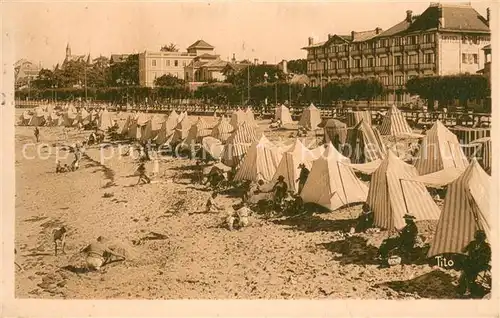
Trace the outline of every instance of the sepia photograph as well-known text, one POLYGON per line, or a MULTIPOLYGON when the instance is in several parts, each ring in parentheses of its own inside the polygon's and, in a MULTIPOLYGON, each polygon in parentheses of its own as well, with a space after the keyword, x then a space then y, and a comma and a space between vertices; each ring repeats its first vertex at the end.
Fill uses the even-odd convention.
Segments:
POLYGON ((4 5, 9 44, 3 48, 3 68, 12 73, 12 94, 2 96, 2 124, 12 128, 13 140, 3 140, 3 147, 13 146, 12 158, 2 157, 14 180, 2 179, 3 187, 12 187, 12 209, 8 209, 14 230, 2 239, 12 241, 12 262, 13 298, 21 300, 480 300, 491 303, 495 280, 493 259, 499 195, 493 192, 499 161, 492 145, 494 97, 492 56, 498 7, 496 2, 249 2, 11 2, 4 5))

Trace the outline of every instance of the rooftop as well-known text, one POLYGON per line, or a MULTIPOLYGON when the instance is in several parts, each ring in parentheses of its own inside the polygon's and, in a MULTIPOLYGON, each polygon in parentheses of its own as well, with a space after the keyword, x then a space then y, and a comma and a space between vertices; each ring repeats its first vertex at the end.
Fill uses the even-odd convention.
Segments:
POLYGON ((188 50, 191 49, 212 49, 216 48, 214 47, 203 40, 197 40, 196 42, 191 45, 187 48, 188 50))

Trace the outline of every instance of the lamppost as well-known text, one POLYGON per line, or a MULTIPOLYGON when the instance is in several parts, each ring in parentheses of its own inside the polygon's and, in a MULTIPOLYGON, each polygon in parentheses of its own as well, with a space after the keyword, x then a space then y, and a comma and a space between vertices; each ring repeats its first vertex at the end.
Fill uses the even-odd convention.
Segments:
POLYGON ((289 102, 289 107, 291 107, 291 81, 293 77, 293 75, 292 74, 288 74, 287 78, 288 80, 289 88, 288 86, 289 90, 289 99, 288 104, 289 102))
POLYGON ((84 77, 85 93, 85 100, 86 104, 88 102, 87 87, 87 65, 85 65, 84 70, 84 77))
POLYGON ((277 107, 277 86, 279 78, 276 72, 274 77, 275 79, 275 104, 277 107))
POLYGON ((54 103, 57 103, 57 93, 56 88, 57 90, 58 86, 59 85, 55 84, 52 86, 54 90, 53 89, 54 93, 54 103))
MULTIPOLYGON (((268 76, 267 72, 265 72, 264 75, 264 82, 267 83, 268 81, 269 74, 268 76)), ((265 101, 266 107, 267 105, 267 95, 265 101)), ((266 86, 266 90, 267 92, 267 88, 266 86)))

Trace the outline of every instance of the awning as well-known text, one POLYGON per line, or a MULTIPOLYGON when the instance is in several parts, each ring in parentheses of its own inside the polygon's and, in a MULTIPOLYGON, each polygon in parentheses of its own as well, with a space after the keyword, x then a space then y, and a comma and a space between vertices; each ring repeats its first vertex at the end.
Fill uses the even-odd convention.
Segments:
POLYGON ((430 187, 434 187, 438 188, 446 186, 458 178, 464 171, 464 169, 454 168, 448 168, 436 172, 424 175, 419 176, 409 179, 403 179, 410 181, 420 182, 430 187))
POLYGON ((365 174, 370 175, 377 170, 380 165, 382 161, 381 159, 377 159, 375 160, 370 162, 359 164, 349 164, 349 166, 355 170, 365 174))

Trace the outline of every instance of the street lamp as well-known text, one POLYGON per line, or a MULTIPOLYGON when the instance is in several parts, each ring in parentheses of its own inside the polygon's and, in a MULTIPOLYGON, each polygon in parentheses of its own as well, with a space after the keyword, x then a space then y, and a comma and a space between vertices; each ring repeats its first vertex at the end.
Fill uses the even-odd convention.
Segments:
POLYGON ((269 76, 266 71, 264 74, 264 80, 266 84, 269 76))
POLYGON ((278 102, 277 104, 277 85, 279 78, 276 72, 274 77, 275 79, 275 104, 277 107, 278 102))
POLYGON ((292 74, 288 74, 287 79, 288 79, 289 89, 289 101, 288 101, 290 108, 291 106, 291 81, 293 77, 293 75, 292 74))

